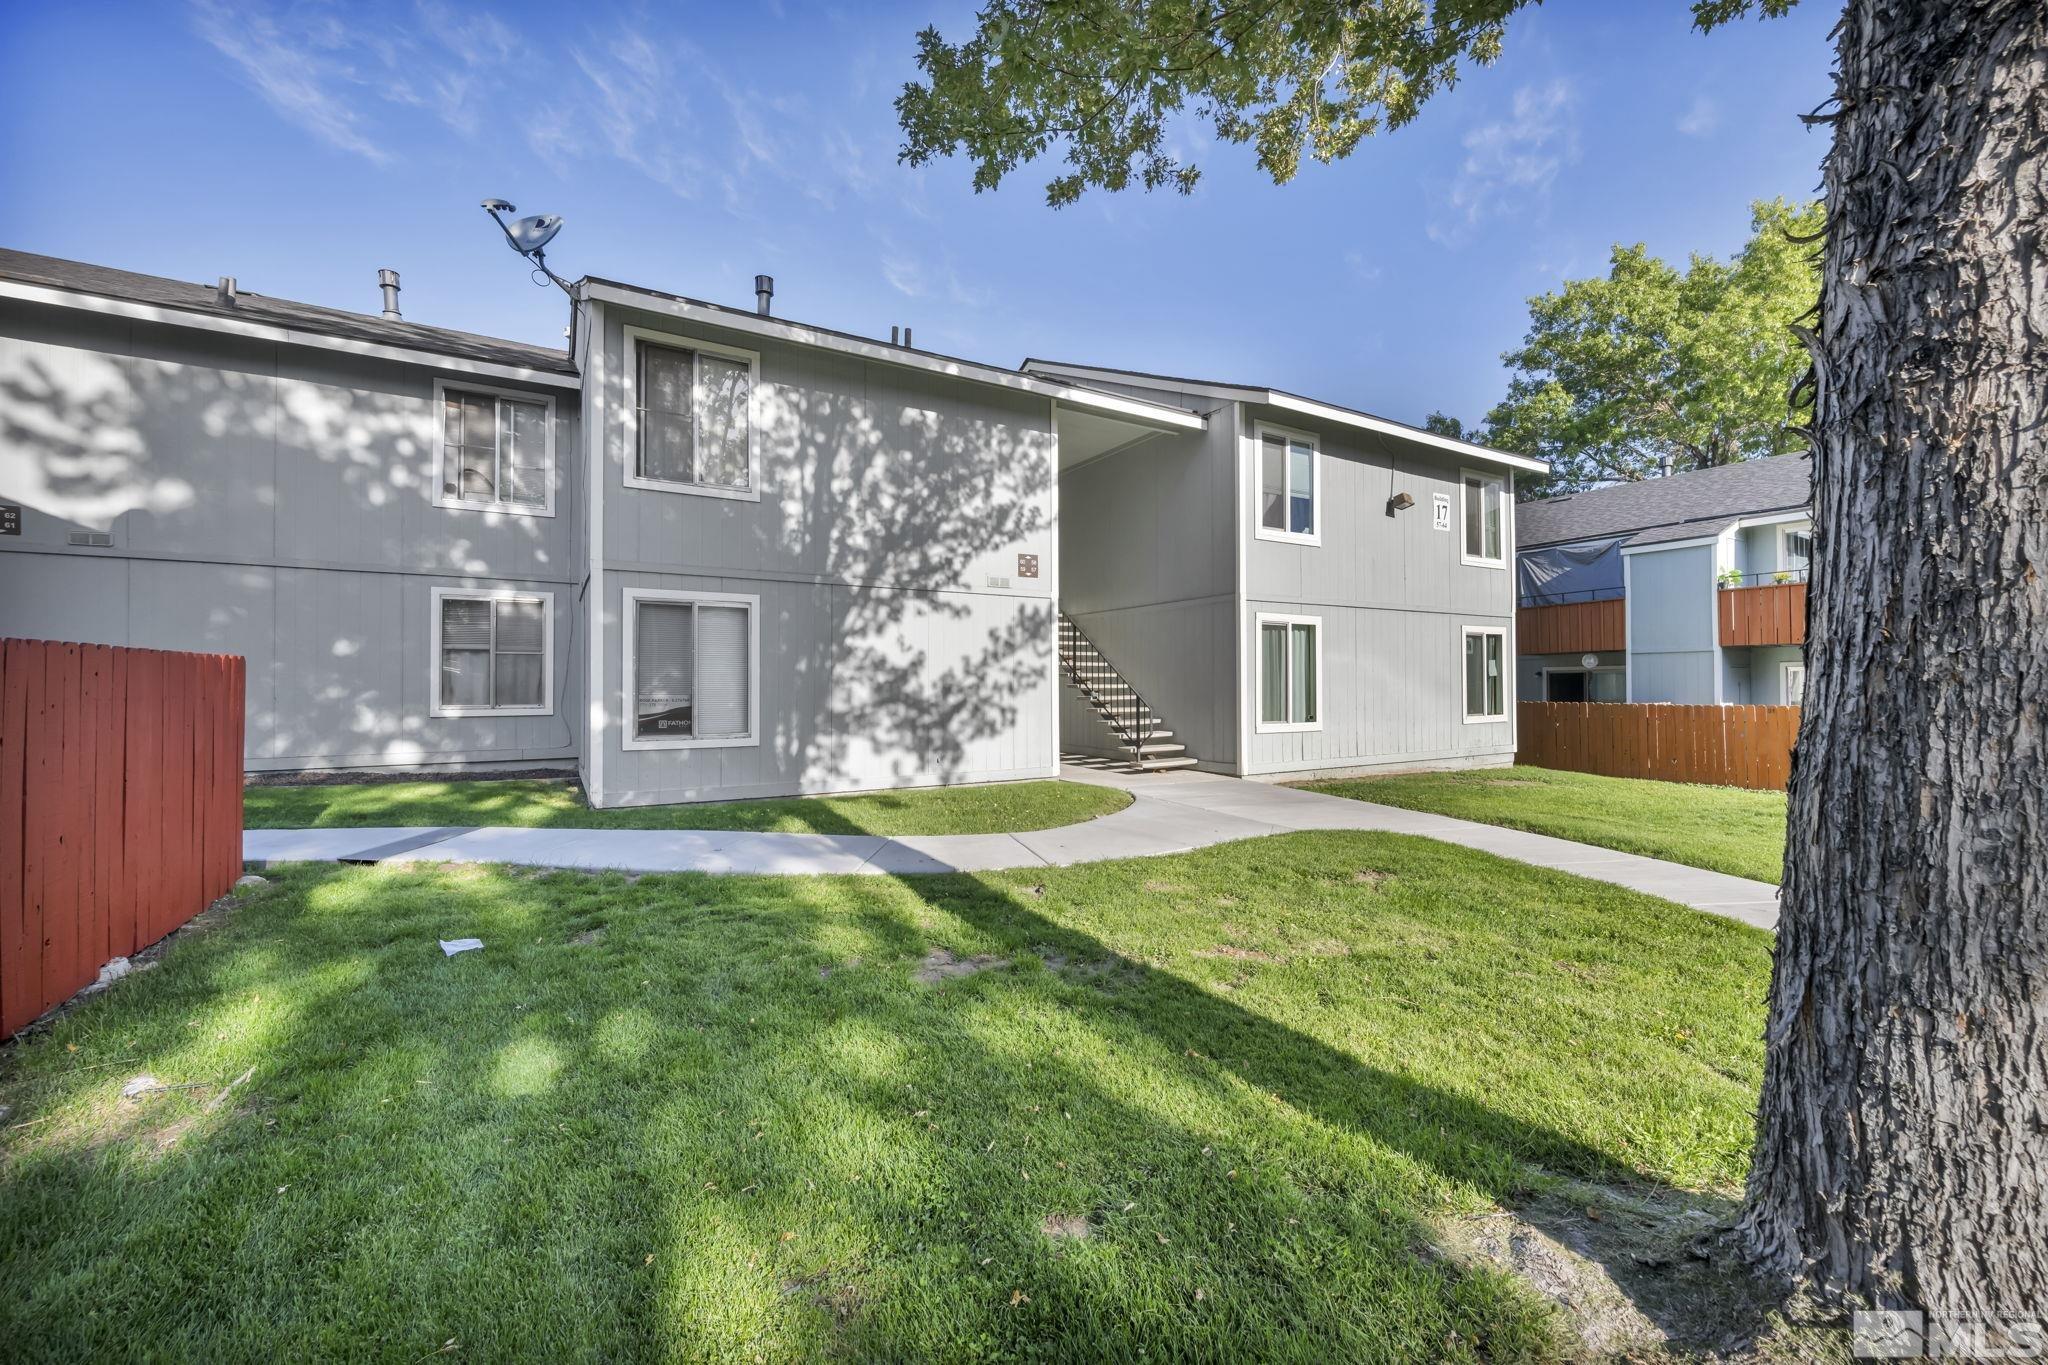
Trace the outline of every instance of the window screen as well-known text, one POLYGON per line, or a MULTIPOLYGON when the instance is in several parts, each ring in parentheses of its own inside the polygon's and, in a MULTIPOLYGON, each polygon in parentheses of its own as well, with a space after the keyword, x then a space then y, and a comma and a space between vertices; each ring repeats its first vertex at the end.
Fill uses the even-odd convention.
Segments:
POLYGON ((1466 475, 1463 480, 1464 522, 1464 553, 1469 559, 1504 560, 1505 483, 1499 479, 1476 475, 1466 475))
POLYGON ((648 480, 745 491, 751 487, 751 369, 747 361, 642 341, 636 344, 639 357, 636 396, 639 476, 648 480))
POLYGON ((539 708, 546 705, 547 605, 540 597, 442 597, 441 601, 440 704, 445 707, 482 710, 539 708))
POLYGON ((544 403, 447 389, 443 396, 442 492, 445 499, 487 507, 534 509, 546 507, 550 472, 548 466, 547 407, 544 403))
POLYGON ((1315 447, 1308 442, 1265 432, 1260 440, 1260 524, 1267 529, 1305 535, 1315 533, 1314 478, 1315 447))
POLYGON ((1490 633, 1467 633, 1464 638, 1465 656, 1465 707, 1468 718, 1489 718, 1505 716, 1504 634, 1490 633))
POLYGON ((1315 624, 1301 622, 1262 622, 1260 626, 1261 723, 1313 725, 1317 719, 1319 683, 1315 624))
POLYGON ((635 736, 647 739, 736 738, 751 734, 752 645, 748 606, 723 603, 641 601, 637 606, 634 647, 635 736))

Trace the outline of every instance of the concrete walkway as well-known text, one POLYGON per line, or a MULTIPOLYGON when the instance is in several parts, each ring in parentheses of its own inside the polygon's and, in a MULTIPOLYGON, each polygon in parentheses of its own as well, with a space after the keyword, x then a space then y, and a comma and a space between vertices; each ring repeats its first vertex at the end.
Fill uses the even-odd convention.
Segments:
POLYGON ((244 859, 256 865, 300 861, 375 863, 497 862, 573 869, 653 872, 922 874, 1078 863, 1176 853, 1229 841, 1310 829, 1356 829, 1420 835, 1633 889, 1770 930, 1777 924, 1777 887, 1764 883, 1546 836, 1191 770, 1139 775, 1070 765, 1061 774, 1067 780, 1132 791, 1134 803, 1119 812, 1075 825, 1018 834, 909 836, 774 834, 737 832, 480 828, 389 828, 246 831, 244 859))

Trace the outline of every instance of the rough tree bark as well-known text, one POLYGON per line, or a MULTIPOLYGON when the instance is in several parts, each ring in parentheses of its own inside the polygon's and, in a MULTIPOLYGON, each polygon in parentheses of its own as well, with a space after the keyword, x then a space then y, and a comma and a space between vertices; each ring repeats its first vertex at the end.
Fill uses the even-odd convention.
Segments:
POLYGON ((1809 682, 1793 784, 1783 912, 1770 998, 1767 1065, 1743 1233, 1753 1256, 1834 1296, 1887 1307, 2048 1316, 2048 721, 2048 94, 2048 7, 2039 0, 1850 0, 1838 34, 1838 119, 1824 174, 1828 224, 1815 361, 1816 536, 1808 651, 1809 682))

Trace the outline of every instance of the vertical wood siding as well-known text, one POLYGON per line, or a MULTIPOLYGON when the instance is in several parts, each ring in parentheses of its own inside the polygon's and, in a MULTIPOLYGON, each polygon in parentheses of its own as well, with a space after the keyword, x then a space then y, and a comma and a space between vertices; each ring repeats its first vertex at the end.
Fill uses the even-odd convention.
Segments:
POLYGON ((102 964, 159 940, 232 887, 241 867, 244 662, 240 657, 12 639, 0 641, 0 1037, 9 1035, 95 979, 102 964))
POLYGON ((1718 596, 1719 642, 1725 647, 1765 645, 1796 645, 1805 643, 1808 586, 1804 582, 1723 589, 1718 596))
POLYGON ((1786 788, 1800 714, 1798 706, 1702 705, 1523 702, 1519 704, 1518 763, 1603 775, 1777 790, 1786 788))
POLYGON ((1619 652, 1626 648, 1626 600, 1617 598, 1611 600, 1520 607, 1517 612, 1518 652, 1524 655, 1575 655, 1584 653, 1619 652))

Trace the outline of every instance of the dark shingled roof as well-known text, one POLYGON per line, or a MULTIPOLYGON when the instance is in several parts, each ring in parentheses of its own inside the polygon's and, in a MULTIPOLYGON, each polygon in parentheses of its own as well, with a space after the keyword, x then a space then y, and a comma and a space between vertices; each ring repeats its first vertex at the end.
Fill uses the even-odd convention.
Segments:
POLYGON ((1753 460, 1527 502, 1516 507, 1516 541, 1520 549, 1616 536, 1629 536, 1633 545, 1716 535, 1739 517, 1803 508, 1810 504, 1810 458, 1802 454, 1753 460))
POLYGON ((214 284, 192 283, 0 248, 0 279, 161 307, 478 361, 565 374, 577 373, 567 351, 271 297, 241 289, 233 306, 220 303, 214 284))

